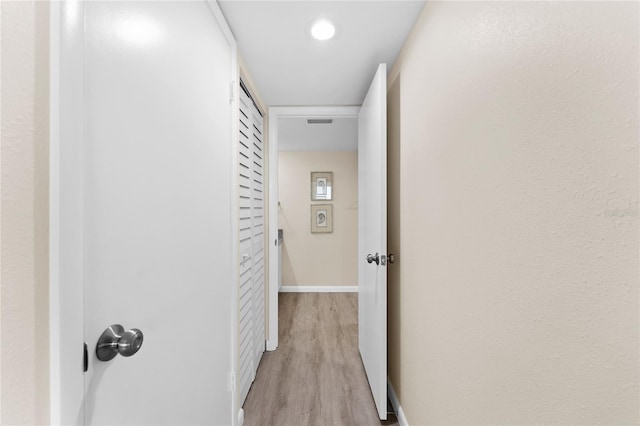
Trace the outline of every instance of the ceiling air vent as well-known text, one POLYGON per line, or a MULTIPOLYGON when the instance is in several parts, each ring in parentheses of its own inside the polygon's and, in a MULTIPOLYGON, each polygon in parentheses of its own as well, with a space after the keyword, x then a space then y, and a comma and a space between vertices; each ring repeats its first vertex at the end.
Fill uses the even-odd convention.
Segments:
POLYGON ((332 124, 333 120, 331 119, 309 119, 307 120, 308 124, 332 124))

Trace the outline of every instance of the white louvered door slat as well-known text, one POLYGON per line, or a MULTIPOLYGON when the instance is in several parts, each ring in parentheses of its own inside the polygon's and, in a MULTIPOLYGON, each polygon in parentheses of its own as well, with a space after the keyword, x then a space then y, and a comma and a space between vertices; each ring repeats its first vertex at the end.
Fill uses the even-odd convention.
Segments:
POLYGON ((256 373, 260 360, 265 349, 264 264, 264 162, 263 119, 250 97, 240 88, 238 156, 239 209, 238 213, 239 233, 239 314, 239 362, 238 379, 240 406, 244 403, 256 373))
POLYGON ((239 285, 239 369, 237 374, 238 380, 240 403, 243 403, 248 393, 254 377, 253 352, 254 343, 253 308, 253 270, 252 205, 253 201, 252 192, 252 139, 251 99, 240 89, 238 150, 239 220, 239 285))

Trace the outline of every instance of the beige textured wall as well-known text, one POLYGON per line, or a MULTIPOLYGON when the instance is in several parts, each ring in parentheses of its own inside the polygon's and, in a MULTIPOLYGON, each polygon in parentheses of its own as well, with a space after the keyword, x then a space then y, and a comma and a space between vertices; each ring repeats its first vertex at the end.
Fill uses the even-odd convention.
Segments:
POLYGON ((284 286, 357 286, 357 152, 342 151, 340 152, 280 152, 278 156, 279 224, 284 233, 284 244, 282 250, 282 280, 284 286), (333 182, 334 200, 325 202, 313 202, 313 204, 333 204, 333 233, 315 234, 310 233, 310 173, 314 171, 333 171, 333 182))
POLYGON ((390 77, 390 116, 400 127, 389 126, 392 150, 398 152, 400 164, 390 168, 402 192, 389 211, 401 211, 400 238, 390 238, 401 255, 389 283, 390 376, 410 425, 493 424, 639 424, 638 295, 638 147, 639 89, 638 2, 428 2, 390 77))
POLYGON ((1 230, 1 372, 0 422, 4 425, 31 425, 48 423, 48 125, 48 89, 49 85, 48 46, 48 2, 2 1, 0 5, 1 39, 1 230))

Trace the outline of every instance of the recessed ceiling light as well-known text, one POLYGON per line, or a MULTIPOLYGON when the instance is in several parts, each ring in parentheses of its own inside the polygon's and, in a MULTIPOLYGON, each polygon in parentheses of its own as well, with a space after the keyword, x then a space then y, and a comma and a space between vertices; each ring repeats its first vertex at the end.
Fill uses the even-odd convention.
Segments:
POLYGON ((311 29, 312 36, 318 40, 323 40, 321 41, 327 40, 331 38, 335 35, 335 26, 330 22, 326 20, 319 20, 314 23, 311 29))

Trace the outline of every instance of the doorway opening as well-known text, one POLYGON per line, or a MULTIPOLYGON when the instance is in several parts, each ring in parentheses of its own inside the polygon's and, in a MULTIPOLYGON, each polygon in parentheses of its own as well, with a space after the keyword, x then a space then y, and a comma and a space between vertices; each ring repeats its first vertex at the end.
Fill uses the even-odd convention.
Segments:
POLYGON ((358 192, 358 123, 356 117, 320 118, 279 118, 278 153, 278 229, 282 236, 278 292, 357 292, 358 192))
POLYGON ((243 420, 250 425, 266 414, 272 424, 279 424, 288 418, 305 419, 312 423, 329 423, 376 424, 379 418, 358 347, 358 204, 358 157, 359 107, 311 108, 271 108, 269 125, 270 131, 270 248, 269 310, 274 328, 269 331, 268 349, 273 352, 265 353, 250 391, 243 405, 243 420))
POLYGON ((269 233, 271 240, 269 245, 268 316, 268 331, 267 350, 274 351, 278 346, 278 299, 282 284, 289 291, 327 291, 328 286, 335 286, 334 291, 357 291, 357 132, 359 107, 271 107, 269 113, 269 233), (353 274, 353 283, 340 282, 340 275, 353 274), (279 230, 282 230, 282 246, 278 245, 279 230), (311 278, 320 271, 329 272, 317 278, 311 278), (336 246, 345 251, 335 251, 336 246), (337 275, 335 269, 342 269, 337 275))

